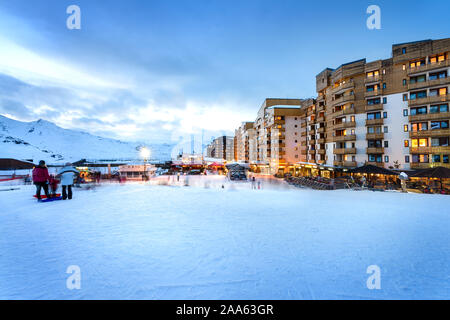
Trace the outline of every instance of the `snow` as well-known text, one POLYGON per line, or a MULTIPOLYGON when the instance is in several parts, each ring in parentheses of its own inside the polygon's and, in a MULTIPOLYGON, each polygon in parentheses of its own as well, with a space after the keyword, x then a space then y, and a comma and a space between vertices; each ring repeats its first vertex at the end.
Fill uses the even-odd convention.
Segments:
MULTIPOLYGON (((109 160, 120 159, 130 160, 141 158, 137 149, 143 144, 139 143, 127 142, 95 136, 85 132, 66 129, 61 128, 49 121, 41 120, 30 122, 23 122, 14 120, 4 116, 0 115, 0 158, 33 159, 36 163, 40 160, 44 160, 48 163, 64 163, 68 161, 74 162, 83 159, 105 159, 109 160)), ((161 161, 170 160, 173 145, 169 144, 152 144, 148 146, 152 153, 152 159, 161 161)))
POLYGON ((282 184, 271 185, 266 180, 262 190, 252 190, 249 183, 229 183, 218 177, 190 177, 190 187, 183 187, 184 182, 173 186, 158 185, 165 177, 148 184, 135 183, 102 185, 94 190, 74 190, 74 200, 39 204, 32 200, 33 186, 20 186, 20 190, 0 192, 0 299, 446 299, 450 298, 449 196, 344 190, 332 191, 318 191, 306 189, 294 189, 282 184), (81 290, 66 289, 67 267, 75 264, 81 268, 81 290), (372 264, 381 268, 381 290, 370 290, 366 287, 367 269, 372 264))

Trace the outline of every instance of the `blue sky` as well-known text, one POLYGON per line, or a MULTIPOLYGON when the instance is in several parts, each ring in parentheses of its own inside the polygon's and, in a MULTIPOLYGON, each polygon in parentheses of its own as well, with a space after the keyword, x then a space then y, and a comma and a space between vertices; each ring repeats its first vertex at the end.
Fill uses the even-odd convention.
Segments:
POLYGON ((257 110, 266 97, 305 98, 315 96, 315 75, 325 68, 362 58, 373 60, 390 57, 392 43, 450 37, 450 1, 437 1, 432 4, 422 1, 307 1, 199 0, 193 1, 51 0, 0 0, 0 114, 27 121, 43 118, 66 128, 80 129, 108 137, 151 142, 176 141, 205 130, 205 137, 231 134, 241 121, 254 121, 257 110), (66 25, 66 8, 73 3, 81 7, 82 30, 67 30, 66 25), (366 8, 372 4, 380 6, 382 30, 366 29, 366 8))

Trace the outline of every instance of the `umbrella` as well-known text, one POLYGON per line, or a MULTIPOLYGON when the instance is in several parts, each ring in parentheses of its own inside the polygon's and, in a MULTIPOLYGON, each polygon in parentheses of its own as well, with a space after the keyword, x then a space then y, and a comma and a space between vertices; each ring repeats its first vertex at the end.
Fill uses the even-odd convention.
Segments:
POLYGON ((372 165, 368 164, 370 165, 366 165, 353 169, 349 170, 350 173, 356 173, 373 174, 392 175, 398 175, 398 173, 384 168, 372 165))
POLYGON ((450 177, 450 169, 443 167, 434 167, 436 168, 431 168, 422 170, 412 175, 412 177, 437 178, 442 179, 449 179, 450 177))
POLYGON ((434 167, 436 168, 431 168, 422 170, 412 175, 412 177, 425 178, 435 178, 440 179, 441 188, 442 190, 442 179, 450 179, 450 169, 443 167, 434 167))

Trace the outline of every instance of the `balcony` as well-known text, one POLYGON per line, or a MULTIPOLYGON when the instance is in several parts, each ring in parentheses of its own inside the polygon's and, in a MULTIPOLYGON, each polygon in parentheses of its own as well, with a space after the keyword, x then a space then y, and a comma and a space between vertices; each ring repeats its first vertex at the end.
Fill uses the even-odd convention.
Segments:
POLYGON ((450 152, 450 147, 448 146, 442 146, 440 147, 410 147, 410 153, 419 154, 433 154, 446 153, 450 152))
POLYGON ((366 120, 366 126, 381 125, 383 125, 384 121, 384 119, 382 118, 378 119, 376 119, 366 120))
POLYGON ((408 90, 412 90, 417 89, 424 88, 432 86, 441 85, 446 85, 450 83, 450 77, 446 77, 446 78, 431 80, 424 81, 411 84, 412 83, 408 84, 408 90))
POLYGON ((441 113, 431 113, 416 115, 410 115, 409 117, 409 121, 424 121, 433 120, 450 119, 450 112, 445 112, 441 113))
POLYGON ((411 75, 427 71, 436 70, 434 69, 444 68, 450 66, 450 59, 445 60, 440 62, 426 64, 418 67, 412 68, 408 68, 407 73, 409 75, 411 75))
POLYGON ((325 149, 319 149, 317 150, 319 154, 324 155, 326 153, 325 149))
POLYGON ((315 155, 316 151, 315 153, 315 150, 310 150, 307 152, 311 155, 315 155))
POLYGON ((323 138, 317 140, 317 144, 324 144, 325 143, 325 139, 323 138))
POLYGON ((324 133, 325 129, 324 127, 321 127, 317 129, 316 132, 317 133, 324 133))
POLYGON ((322 115, 320 118, 319 116, 316 120, 316 122, 321 122, 325 121, 325 119, 322 115))
POLYGON ((355 109, 353 108, 346 108, 341 110, 340 110, 333 113, 333 117, 338 117, 344 115, 348 115, 353 114, 355 113, 355 109))
POLYGON ((346 103, 355 101, 355 96, 353 95, 346 95, 341 97, 337 99, 335 99, 332 103, 332 105, 337 105, 344 104, 346 103))
POLYGON ((356 135, 351 135, 352 134, 348 135, 342 136, 337 136, 333 137, 333 141, 336 142, 354 141, 356 140, 356 135))
POLYGON ((367 133, 366 136, 366 140, 380 140, 384 139, 384 133, 367 133))
POLYGON ((332 93, 335 94, 346 90, 353 89, 355 86, 353 81, 349 81, 344 84, 336 86, 332 88, 332 93))
POLYGON ((377 90, 369 91, 365 91, 364 95, 366 96, 364 97, 374 97, 380 95, 384 94, 383 93, 383 89, 379 89, 377 90))
POLYGON ((382 147, 377 147, 379 148, 374 147, 370 147, 366 149, 366 153, 369 154, 383 154, 384 152, 384 148, 382 147))
POLYGON ((367 85, 369 83, 373 83, 380 82, 382 80, 382 76, 380 75, 376 75, 378 76, 366 77, 364 80, 364 81, 367 85))
POLYGON ((309 146, 314 145, 316 144, 315 139, 311 139, 313 140, 309 140, 308 145, 311 145, 309 146))
POLYGON ((444 95, 431 96, 424 98, 420 98, 408 101, 408 105, 411 107, 414 106, 425 105, 429 104, 445 102, 450 101, 450 94, 448 94, 444 95))
POLYGON ((340 155, 349 154, 356 154, 356 148, 337 148, 335 149, 334 150, 334 154, 340 155))
POLYGON ((376 111, 381 110, 383 110, 384 106, 382 103, 378 103, 380 104, 366 105, 365 108, 366 112, 376 111))
POLYGON ((306 131, 302 131, 301 133, 301 137, 305 137, 307 134, 307 132, 306 131))
POLYGON ((442 137, 449 136, 450 134, 450 129, 436 129, 434 130, 433 130, 413 131, 412 132, 411 130, 409 134, 410 138, 431 137, 442 137))
POLYGON ((424 169, 431 168, 431 164, 429 163, 425 163, 414 162, 410 163, 411 170, 412 169, 424 169))
POLYGON ((350 121, 348 122, 344 122, 337 124, 334 125, 333 129, 336 130, 348 128, 352 128, 356 127, 356 122, 354 121, 350 121))
POLYGON ((385 164, 382 162, 374 162, 366 161, 366 165, 371 165, 383 168, 385 167, 385 164))
POLYGON ((307 150, 306 149, 302 149, 300 152, 301 155, 307 155, 307 150))
POLYGON ((357 163, 353 161, 335 161, 333 162, 334 166, 350 168, 352 167, 356 167, 357 165, 357 163))

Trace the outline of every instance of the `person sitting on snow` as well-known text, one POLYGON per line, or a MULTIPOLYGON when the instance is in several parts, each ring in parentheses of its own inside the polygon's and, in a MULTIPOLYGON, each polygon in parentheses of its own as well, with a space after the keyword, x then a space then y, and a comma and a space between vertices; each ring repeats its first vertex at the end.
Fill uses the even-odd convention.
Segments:
POLYGON ((74 178, 78 175, 79 175, 79 171, 74 168, 70 162, 69 162, 65 164, 65 166, 58 172, 58 176, 61 176, 62 194, 63 200, 69 199, 70 201, 72 198, 72 186, 74 182, 74 178))
POLYGON ((36 196, 39 202, 40 200, 41 202, 41 191, 42 187, 48 200, 49 197, 48 182, 50 178, 47 167, 46 168, 45 161, 41 160, 40 162, 39 160, 39 165, 34 168, 32 172, 32 176, 33 182, 36 186, 36 196))

